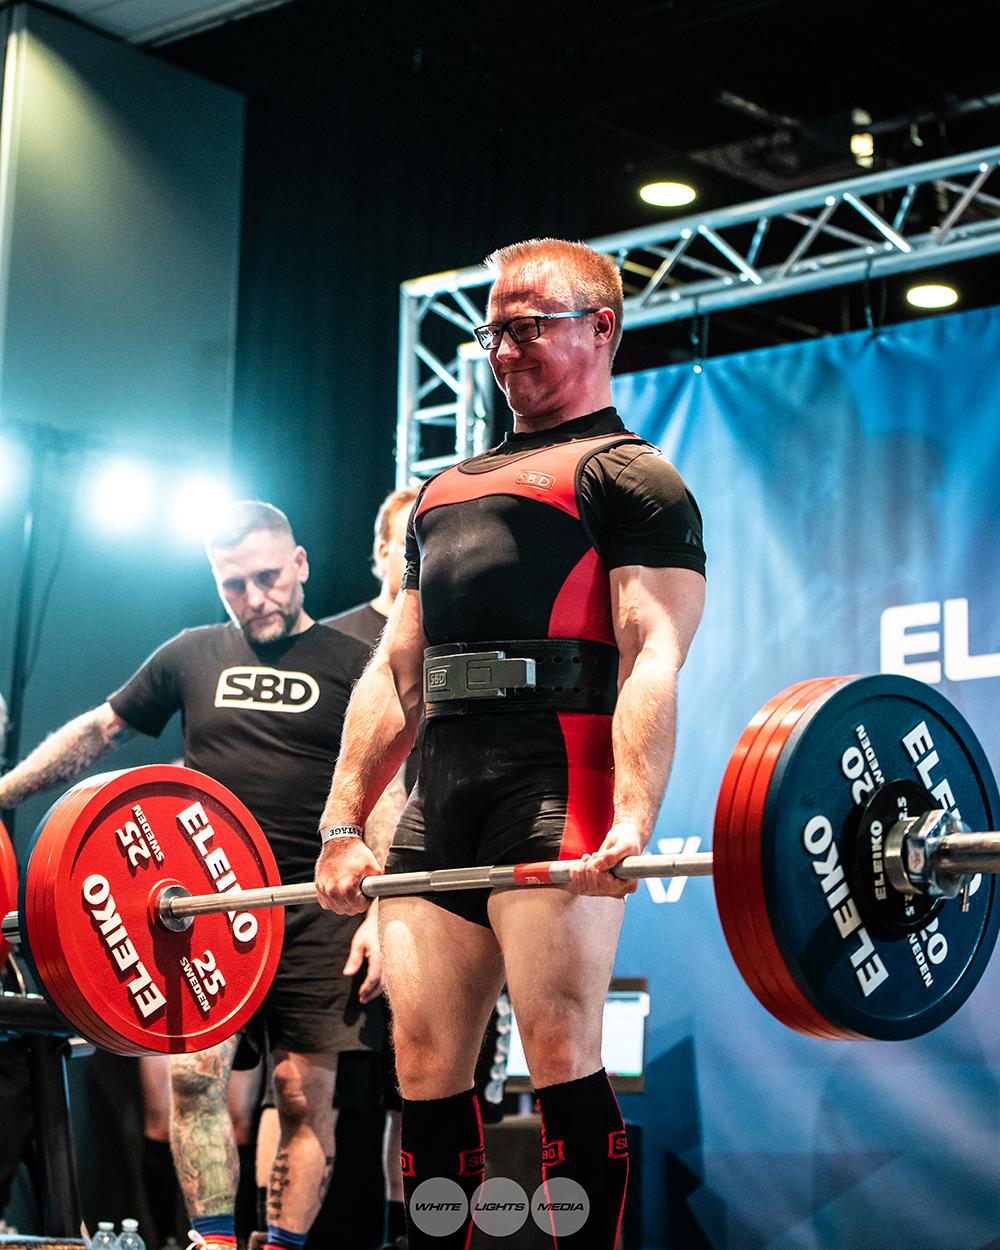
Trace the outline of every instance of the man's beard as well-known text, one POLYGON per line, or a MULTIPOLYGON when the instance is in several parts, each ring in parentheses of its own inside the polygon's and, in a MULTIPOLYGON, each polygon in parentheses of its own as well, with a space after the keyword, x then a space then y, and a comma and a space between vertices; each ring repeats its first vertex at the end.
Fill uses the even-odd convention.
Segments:
POLYGON ((243 624, 241 628, 247 641, 251 644, 265 644, 279 641, 289 636, 299 619, 300 609, 296 608, 292 611, 269 617, 265 627, 256 632, 252 627, 261 618, 252 618, 243 624))

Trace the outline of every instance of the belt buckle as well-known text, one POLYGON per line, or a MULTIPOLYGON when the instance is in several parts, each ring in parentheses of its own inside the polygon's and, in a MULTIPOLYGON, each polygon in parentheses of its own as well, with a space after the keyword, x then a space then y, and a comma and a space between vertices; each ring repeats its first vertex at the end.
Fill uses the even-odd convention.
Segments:
POLYGON ((505 698, 508 690, 535 688, 536 680, 536 660, 527 658, 507 658, 505 651, 485 651, 481 652, 465 652, 428 658, 424 661, 424 699, 430 703, 458 700, 505 698))

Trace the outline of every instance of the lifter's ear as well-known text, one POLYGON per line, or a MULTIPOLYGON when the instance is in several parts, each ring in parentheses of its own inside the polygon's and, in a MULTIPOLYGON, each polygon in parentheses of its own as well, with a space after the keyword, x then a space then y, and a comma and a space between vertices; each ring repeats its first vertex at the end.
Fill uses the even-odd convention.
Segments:
POLYGON ((600 346, 610 342, 614 333, 616 322, 615 312, 611 309, 606 307, 596 311, 594 326, 594 335, 600 346))

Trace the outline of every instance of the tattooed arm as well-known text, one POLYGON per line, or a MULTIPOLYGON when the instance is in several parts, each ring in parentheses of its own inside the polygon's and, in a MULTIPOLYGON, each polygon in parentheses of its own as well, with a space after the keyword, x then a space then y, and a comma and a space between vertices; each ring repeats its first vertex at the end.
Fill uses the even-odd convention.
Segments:
POLYGON ((39 792, 60 782, 73 781, 85 772, 96 760, 134 735, 135 731, 113 711, 107 702, 73 719, 52 733, 21 762, 0 778, 0 810, 12 808, 39 792))

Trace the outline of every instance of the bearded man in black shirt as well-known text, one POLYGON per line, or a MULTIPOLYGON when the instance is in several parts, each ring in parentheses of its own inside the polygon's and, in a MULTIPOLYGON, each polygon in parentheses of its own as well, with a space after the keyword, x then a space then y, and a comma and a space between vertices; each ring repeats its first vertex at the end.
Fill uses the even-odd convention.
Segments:
MULTIPOLYGON (((245 803, 267 834, 284 883, 311 880, 316 850, 315 827, 325 800, 349 695, 370 653, 364 644, 312 620, 303 607, 309 563, 284 514, 270 504, 250 501, 232 505, 218 520, 205 545, 217 587, 232 622, 186 630, 160 647, 131 679, 103 703, 57 730, 0 781, 0 808, 12 807, 45 787, 76 778, 106 752, 137 732, 158 736, 175 711, 183 714, 186 764, 219 780, 245 803)), ((268 1245, 293 1250, 303 1246, 332 1170, 335 1117, 333 1098, 339 1053, 380 1048, 383 1027, 377 926, 374 914, 343 921, 314 904, 288 910, 281 961, 272 988, 246 1033, 257 1039, 264 1033, 271 1052, 281 1131, 268 1197, 268 1245), (341 970, 358 968, 367 957, 367 973, 359 986, 341 970)), ((239 1167, 225 1093, 239 1039, 233 1038, 205 1052, 171 1057, 173 1153, 197 1243, 222 1250, 235 1246, 234 1207, 239 1167)), ((401 785, 374 812, 365 829, 377 855, 384 859, 401 802, 401 785)))
MULTIPOLYGON (((405 580, 373 660, 354 693, 323 824, 336 834, 323 846, 316 877, 321 902, 343 915, 366 907, 358 883, 380 863, 360 833, 373 802, 394 775, 425 712, 420 776, 397 829, 385 871, 581 858, 571 889, 467 891, 380 900, 382 946, 403 1099, 403 1172, 408 1201, 424 1181, 446 1179, 470 1201, 484 1174, 482 1121, 472 1077, 483 1031, 500 985, 507 981, 542 1117, 544 1181, 583 1194, 590 1214, 570 1243, 585 1250, 611 1250, 617 1241, 628 1173, 628 1148, 620 1112, 601 1060, 602 1016, 627 894, 635 889, 609 872, 622 858, 642 852, 652 833, 674 752, 677 678, 703 611, 705 560, 700 513, 684 483, 656 448, 628 433, 611 404, 610 366, 621 334, 622 286, 614 263, 581 244, 538 239, 496 252, 487 324, 475 330, 514 416, 514 432, 499 447, 438 475, 424 486, 410 519, 405 580)), ((447 1235, 435 1236, 410 1201, 410 1250, 455 1250, 468 1244, 469 1218, 447 1235)))

